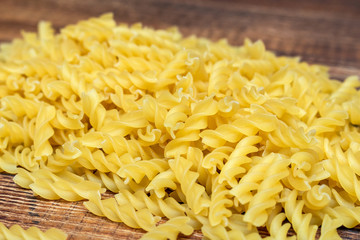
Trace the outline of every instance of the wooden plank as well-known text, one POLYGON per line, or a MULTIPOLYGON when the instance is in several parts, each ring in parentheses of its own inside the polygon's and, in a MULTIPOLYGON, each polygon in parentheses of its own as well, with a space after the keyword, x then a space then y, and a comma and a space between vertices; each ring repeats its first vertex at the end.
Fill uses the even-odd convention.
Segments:
MULTIPOLYGON (((90 0, 86 1, 64 0, 2 0, 0 10, 0 42, 4 42, 20 36, 20 30, 35 31, 37 22, 41 20, 51 21, 57 29, 82 19, 99 15, 105 12, 114 12, 116 21, 130 23, 142 22, 147 26, 158 28, 164 28, 176 25, 185 36, 194 35, 216 39, 227 38, 231 44, 237 45, 242 44, 244 38, 248 37, 253 40, 262 39, 268 48, 280 55, 300 56, 305 61, 329 65, 331 76, 337 79, 343 79, 349 75, 360 75, 360 1, 354 0, 339 1, 333 0, 280 1, 254 0, 197 1, 189 0, 149 0, 145 1, 137 0, 90 0)), ((138 239, 143 234, 143 230, 134 230, 120 223, 115 223, 103 218, 97 217, 90 213, 83 207, 82 202, 48 201, 33 196, 32 191, 19 188, 12 181, 12 176, 0 173, 0 221, 7 226, 17 223, 24 227, 37 226, 44 230, 53 227, 61 228, 69 234, 69 239, 138 239)), ((358 229, 348 229, 342 228, 338 231, 344 239, 358 239, 360 234, 358 229)), ((201 239, 201 233, 195 232, 189 239, 201 239)), ((261 232, 266 236, 266 231, 262 228, 261 232)))

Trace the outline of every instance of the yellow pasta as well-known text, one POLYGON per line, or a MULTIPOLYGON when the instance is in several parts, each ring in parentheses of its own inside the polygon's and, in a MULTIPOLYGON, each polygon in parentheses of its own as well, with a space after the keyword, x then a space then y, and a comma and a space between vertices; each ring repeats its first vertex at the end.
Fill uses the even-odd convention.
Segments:
POLYGON ((165 223, 158 226, 153 230, 144 235, 141 239, 144 240, 152 240, 150 239, 157 240, 163 239, 170 240, 176 240, 177 238, 178 233, 182 233, 186 235, 190 235, 193 231, 193 228, 186 223, 190 220, 188 217, 183 216, 184 217, 175 217, 169 220, 165 223))
MULTIPOLYGON (((46 199, 74 201, 85 200, 84 205, 91 213, 147 231, 143 239, 176 239, 179 233, 189 235, 200 229, 205 239, 261 239, 258 227, 266 227, 269 235, 266 239, 296 239, 312 240, 319 233, 321 239, 340 239, 337 230, 341 225, 351 229, 360 223, 360 128, 360 82, 357 76, 350 76, 343 82, 330 79, 326 67, 300 62, 299 58, 279 57, 267 50, 261 41, 253 42, 246 39, 243 46, 231 46, 224 40, 216 42, 193 36, 184 39, 176 29, 156 30, 139 25, 116 24, 111 13, 62 28, 57 34, 48 22, 39 22, 38 33, 24 33, 21 39, 0 46, 0 171, 16 175, 13 180, 21 187, 31 189, 34 194, 46 199), (115 195, 102 195, 107 190, 115 195), (296 236, 289 236, 292 227, 296 236), (165 223, 159 224, 162 217, 165 223)), ((66 236, 58 230, 50 230, 44 233, 36 228, 24 230, 18 226, 7 228, 0 222, 0 239, 60 239, 66 236)))
POLYGON ((15 240, 13 239, 20 240, 65 240, 67 237, 67 235, 59 229, 51 228, 44 232, 40 230, 41 229, 35 227, 31 227, 25 230, 21 226, 17 225, 13 225, 9 228, 8 228, 2 223, 0 223, 0 238, 6 240, 15 240))

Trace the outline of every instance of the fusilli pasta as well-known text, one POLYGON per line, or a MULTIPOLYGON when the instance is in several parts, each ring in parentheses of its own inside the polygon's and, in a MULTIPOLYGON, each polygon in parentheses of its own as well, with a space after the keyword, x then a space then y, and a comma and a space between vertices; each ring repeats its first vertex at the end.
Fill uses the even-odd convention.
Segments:
MULTIPOLYGON (((14 181, 21 187, 31 189, 34 194, 46 199, 85 200, 84 205, 92 213, 126 225, 148 231, 142 239, 176 239, 179 233, 189 235, 200 229, 205 239, 262 239, 257 227, 266 227, 269 234, 268 239, 314 239, 318 231, 321 239, 339 239, 336 229, 341 226, 352 228, 360 223, 360 129, 360 80, 355 76, 349 76, 343 83, 329 79, 327 68, 300 62, 299 58, 279 57, 267 50, 261 41, 252 42, 246 38, 243 46, 230 46, 224 39, 216 42, 193 36, 184 39, 176 29, 156 30, 136 24, 130 26, 123 24, 117 25, 110 13, 62 28, 57 34, 48 22, 39 22, 38 33, 24 33, 22 38, 0 46, 0 171, 15 174, 14 181), (106 198, 102 195, 107 189, 115 195, 106 198), (167 218, 165 223, 158 225, 161 218, 167 218), (291 227, 297 236, 291 236, 291 227)), ((42 232, 36 228, 24 230, 18 226, 7 228, 0 222, 0 239, 25 239, 66 238, 58 229, 42 232)))

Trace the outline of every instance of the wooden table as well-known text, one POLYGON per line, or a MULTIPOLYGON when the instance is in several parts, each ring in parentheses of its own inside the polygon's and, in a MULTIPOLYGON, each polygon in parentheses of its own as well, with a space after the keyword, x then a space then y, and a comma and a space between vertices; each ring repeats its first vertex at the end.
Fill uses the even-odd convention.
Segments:
MULTIPOLYGON (((182 33, 187 36, 192 34, 213 39, 227 38, 231 44, 238 45, 242 44, 245 36, 253 40, 262 39, 268 48, 280 55, 300 56, 303 60, 313 63, 327 64, 330 68, 332 78, 343 80, 348 75, 360 75, 360 1, 354 0, 339 1, 335 0, 278 1, 254 0, 237 1, 233 0, 219 1, 169 0, 89 0, 85 1, 67 0, 0 0, 0 42, 5 42, 20 36, 20 30, 35 31, 38 20, 49 20, 58 29, 68 24, 107 12, 114 12, 117 21, 129 23, 142 22, 149 27, 164 28, 177 25, 182 33)), ((46 201, 33 196, 32 192, 19 188, 13 183, 11 175, 0 174, 0 221, 7 226, 17 223, 24 227, 35 226, 45 229, 53 227, 61 228, 69 234, 69 239, 138 239, 144 231, 130 229, 122 224, 114 223, 103 218, 97 217, 86 211, 81 202, 46 201)), ((349 230, 342 227, 339 231, 344 239, 360 239, 360 233, 358 229, 349 230)), ((201 239, 201 234, 196 232, 189 239, 201 239)))

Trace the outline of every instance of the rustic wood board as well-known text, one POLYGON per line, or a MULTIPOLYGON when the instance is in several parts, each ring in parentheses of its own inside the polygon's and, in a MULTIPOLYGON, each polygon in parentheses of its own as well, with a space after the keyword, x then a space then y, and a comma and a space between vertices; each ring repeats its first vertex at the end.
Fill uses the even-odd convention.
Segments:
MULTIPOLYGON (((68 24, 107 12, 114 12, 116 20, 120 22, 130 23, 142 22, 147 26, 158 28, 164 28, 177 25, 182 33, 186 36, 193 34, 215 40, 227 38, 231 44, 238 45, 242 44, 245 37, 255 40, 262 39, 268 48, 280 55, 301 56, 302 60, 314 63, 329 65, 332 78, 342 80, 349 75, 360 75, 360 1, 354 0, 339 1, 335 0, 278 1, 254 0, 237 1, 233 0, 217 1, 169 0, 90 0, 86 1, 66 0, 1 0, 0 7, 0 42, 6 42, 20 35, 20 30, 35 31, 38 20, 49 20, 58 29, 68 24)), ((131 229, 120 223, 116 223, 93 215, 84 208, 82 202, 46 201, 34 196, 30 190, 21 189, 13 183, 11 175, 0 173, 0 219, 7 227, 16 223, 24 227, 36 226, 44 230, 50 227, 56 227, 65 230, 69 235, 69 239, 139 239, 144 231, 131 229)), ((360 239, 360 232, 357 228, 353 229, 340 228, 339 233, 345 239, 360 239)), ((201 233, 197 232, 185 239, 201 239, 201 233)), ((260 231, 265 235, 266 231, 260 231)))

